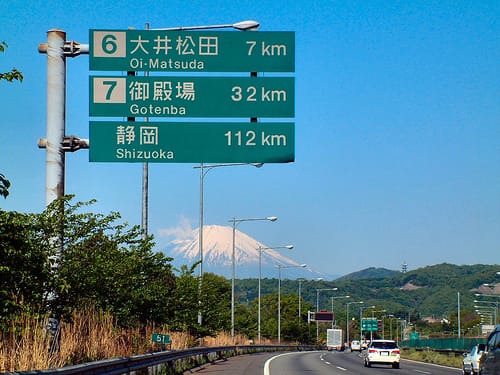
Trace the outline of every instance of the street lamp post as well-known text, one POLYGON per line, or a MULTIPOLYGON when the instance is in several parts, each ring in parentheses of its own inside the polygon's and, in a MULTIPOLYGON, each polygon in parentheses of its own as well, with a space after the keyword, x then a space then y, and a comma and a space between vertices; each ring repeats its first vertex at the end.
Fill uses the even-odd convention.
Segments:
POLYGON ((259 254, 259 269, 258 292, 258 342, 261 343, 261 290, 262 268, 262 252, 266 250, 281 249, 287 249, 291 250, 295 246, 291 245, 286 245, 286 246, 264 247, 260 247, 258 248, 259 254))
POLYGON ((363 335, 362 324, 363 310, 373 308, 375 308, 375 306, 361 306, 360 309, 360 343, 362 343, 363 339, 362 341, 363 335))
POLYGON ((205 165, 202 163, 198 166, 194 166, 193 169, 200 169, 200 192, 199 223, 199 232, 198 236, 199 248, 199 285, 198 289, 199 299, 198 324, 201 325, 202 324, 201 301, 201 291, 203 279, 203 239, 204 217, 204 179, 207 173, 211 170, 215 168, 236 166, 251 165, 259 168, 264 164, 260 163, 231 163, 217 164, 205 165))
MULTIPOLYGON (((345 295, 347 296, 337 296, 335 297, 331 296, 331 310, 333 314, 334 308, 334 299, 349 298, 350 298, 350 295, 345 295)), ((332 330, 334 327, 334 320, 332 320, 332 330)))
MULTIPOLYGON (((323 291, 336 291, 339 289, 336 287, 334 288, 326 288, 316 289, 317 298, 316 299, 316 312, 319 312, 319 300, 320 292, 323 291)), ((319 325, 318 320, 314 319, 316 320, 316 335, 317 343, 319 340, 319 325)))
MULTIPOLYGON (((374 313, 382 312, 386 312, 386 310, 372 310, 371 312, 372 316, 372 320, 374 320, 375 316, 374 317, 374 313)), ((370 331, 370 339, 372 342, 373 338, 373 331, 370 331)))
POLYGON ((498 305, 498 301, 488 301, 478 300, 474 300, 474 303, 480 303, 484 305, 476 305, 473 307, 478 308, 491 308, 493 312, 494 316, 494 322, 495 326, 497 323, 498 305), (489 306, 489 305, 493 305, 494 306, 489 306))
POLYGON ((270 217, 256 218, 233 218, 228 221, 232 223, 232 272, 231 283, 232 287, 231 298, 231 337, 234 338, 234 333, 235 319, 234 315, 235 307, 235 245, 236 227, 239 223, 249 221, 266 221, 264 220, 275 222, 278 218, 274 216, 268 216, 270 217))
POLYGON ((352 302, 347 302, 346 305, 346 341, 348 344, 348 346, 350 342, 349 329, 349 306, 352 304, 362 304, 365 302, 361 301, 354 301, 352 302))
POLYGON ((301 298, 302 290, 302 282, 305 281, 313 281, 311 280, 318 281, 322 281, 323 279, 324 278, 309 279, 309 280, 302 278, 298 278, 300 279, 297 279, 299 284, 298 289, 298 295, 299 301, 298 308, 299 326, 301 322, 301 302, 302 296, 301 298))
POLYGON ((281 269, 296 268, 304 268, 308 266, 306 264, 296 265, 288 265, 290 266, 278 264, 276 267, 278 268, 278 321, 278 344, 281 343, 281 269))

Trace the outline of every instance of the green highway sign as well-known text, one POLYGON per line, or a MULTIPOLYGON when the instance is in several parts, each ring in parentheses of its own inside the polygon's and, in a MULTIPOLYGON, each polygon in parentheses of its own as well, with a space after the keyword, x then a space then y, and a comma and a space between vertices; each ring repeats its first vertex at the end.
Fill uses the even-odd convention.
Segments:
POLYGON ((107 71, 151 71, 174 72, 295 72, 295 32, 246 32, 224 31, 182 31, 148 30, 90 30, 90 70, 107 71))
POLYGON ((120 77, 98 76, 90 76, 90 116, 107 117, 142 117, 223 118, 257 117, 272 118, 283 118, 294 117, 294 77, 193 77, 177 76, 173 77, 157 76, 140 77, 134 76, 120 77))
POLYGON ((361 329, 364 331, 377 331, 378 329, 378 320, 376 319, 362 319, 361 324, 361 329))
POLYGON ((170 336, 166 334, 162 334, 154 333, 152 335, 152 340, 154 343, 167 344, 171 343, 170 336))
POLYGON ((193 163, 209 162, 220 163, 284 163, 294 161, 295 137, 294 123, 260 123, 248 122, 230 123, 150 122, 102 122, 90 121, 90 149, 89 156, 91 162, 128 162, 193 163))

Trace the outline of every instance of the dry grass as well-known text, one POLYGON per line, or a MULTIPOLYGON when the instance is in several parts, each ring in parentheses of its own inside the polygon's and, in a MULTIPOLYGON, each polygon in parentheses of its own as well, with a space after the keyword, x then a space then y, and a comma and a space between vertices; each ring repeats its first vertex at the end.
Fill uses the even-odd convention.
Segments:
MULTIPOLYGON (((186 333, 178 332, 168 332, 166 328, 149 325, 143 329, 120 329, 110 314, 97 311, 91 310, 83 312, 75 313, 72 317, 70 322, 61 322, 61 330, 60 351, 58 355, 48 356, 48 340, 45 322, 34 318, 24 318, 20 321, 12 323, 11 331, 17 333, 4 336, 0 342, 0 372, 25 371, 58 368, 69 365, 105 359, 157 351, 162 349, 151 341, 152 333, 158 333, 169 334, 172 342, 171 349, 175 350, 198 346, 200 342, 186 333)), ((201 340, 202 346, 219 346, 249 344, 249 340, 245 336, 237 335, 233 340, 229 334, 223 333, 216 337, 208 337, 201 340)))

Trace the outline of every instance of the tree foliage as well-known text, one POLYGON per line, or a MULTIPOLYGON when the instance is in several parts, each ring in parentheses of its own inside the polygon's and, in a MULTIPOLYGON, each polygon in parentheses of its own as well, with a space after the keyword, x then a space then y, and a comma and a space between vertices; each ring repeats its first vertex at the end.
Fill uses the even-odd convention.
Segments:
MULTIPOLYGON (((16 80, 21 82, 24 78, 22 73, 14 67, 9 71, 5 73, 0 73, 0 81, 3 80, 10 82, 16 81, 16 80)), ((2 41, 1 43, 0 41, 0 52, 5 52, 5 50, 8 46, 6 42, 2 41)))
POLYGON ((47 288, 50 282, 50 274, 48 244, 43 234, 44 230, 40 225, 37 215, 12 212, 7 212, 0 210, 0 327, 4 329, 13 318, 23 312, 42 312, 47 288))
MULTIPOLYGON (((24 79, 23 74, 15 68, 14 68, 9 71, 5 73, 0 73, 0 81, 3 80, 10 82, 15 81, 13 80, 21 81, 24 79)), ((10 181, 2 174, 0 172, 0 196, 2 196, 6 199, 9 194, 9 189, 11 185, 10 181)), ((4 52, 8 45, 4 40, 0 44, 0 52, 4 52)))
POLYGON ((8 190, 10 186, 11 185, 9 180, 2 174, 0 172, 0 196, 2 196, 6 199, 9 194, 9 190, 8 190))
POLYGON ((148 323, 165 326, 172 330, 186 331, 196 336, 213 335, 220 331, 229 329, 231 286, 226 278, 205 272, 201 286, 194 272, 197 264, 182 267, 179 276, 174 275, 170 259, 162 253, 153 251, 154 244, 152 236, 143 239, 140 227, 120 222, 120 214, 113 212, 106 215, 88 212, 93 202, 73 202, 72 195, 53 201, 41 214, 26 214, 0 211, 0 317, 1 329, 9 329, 9 321, 24 312, 32 314, 42 314, 51 311, 67 320, 76 309, 82 311, 90 306, 113 314, 120 325, 128 327, 144 326, 148 323), (203 315, 202 325, 198 324, 198 311, 203 315))

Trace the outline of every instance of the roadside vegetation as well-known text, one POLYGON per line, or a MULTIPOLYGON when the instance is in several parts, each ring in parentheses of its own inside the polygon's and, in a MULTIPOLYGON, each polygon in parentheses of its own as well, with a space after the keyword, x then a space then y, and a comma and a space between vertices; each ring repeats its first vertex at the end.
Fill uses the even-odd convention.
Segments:
MULTIPOLYGON (((159 327, 149 324, 144 327, 120 327, 110 313, 91 310, 72 313, 71 319, 61 323, 61 336, 59 352, 50 354, 47 349, 49 341, 46 328, 41 320, 34 317, 23 316, 20 321, 12 322, 12 326, 18 326, 10 335, 4 335, 0 341, 0 372, 22 371, 53 368, 99 360, 119 357, 168 349, 185 349, 199 345, 197 338, 185 332, 171 332, 165 327, 159 327), (158 344, 152 343, 150 339, 153 333, 159 332, 170 335, 172 341, 171 345, 162 347, 158 344)), ((248 338, 238 334, 233 340, 227 332, 220 332, 217 336, 205 338, 203 344, 207 346, 223 346, 237 344, 248 344, 248 338)))
MULTIPOLYGON (((197 263, 174 270, 170 258, 161 253, 153 251, 153 237, 142 238, 140 227, 121 222, 118 212, 106 215, 89 212, 93 202, 74 202, 71 195, 53 202, 43 213, 34 214, 0 211, 0 371, 36 370, 126 355, 141 354, 155 349, 151 342, 152 333, 171 334, 174 348, 208 345, 248 344, 256 335, 257 300, 250 305, 237 305, 235 327, 241 335, 229 340, 230 323, 231 284, 226 278, 210 273, 204 273, 202 283, 195 274, 197 263), (59 329, 51 336, 47 328, 50 317, 60 320, 59 329), (202 313, 203 323, 198 325, 198 311, 202 313)), ((307 308, 313 309, 305 303, 302 319, 297 318, 298 296, 283 296, 282 327, 282 340, 299 340, 305 344, 315 340, 312 327, 307 327, 307 308)), ((270 340, 276 337, 276 327, 277 295, 266 295, 262 300, 262 339, 270 340)))
POLYGON ((435 351, 429 350, 418 351, 414 349, 408 350, 402 350, 401 355, 402 358, 428 363, 436 364, 446 366, 460 368, 462 367, 463 355, 458 353, 443 354, 435 351))

